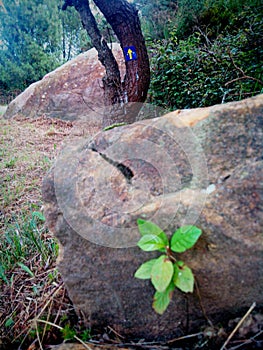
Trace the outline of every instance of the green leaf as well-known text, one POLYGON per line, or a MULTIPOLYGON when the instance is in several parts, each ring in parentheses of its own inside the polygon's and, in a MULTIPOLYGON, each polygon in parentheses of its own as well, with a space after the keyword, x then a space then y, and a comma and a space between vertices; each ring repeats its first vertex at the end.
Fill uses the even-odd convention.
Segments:
POLYGON ((162 239, 165 243, 165 246, 168 246, 169 242, 169 241, 166 235, 160 227, 153 223, 152 222, 141 219, 138 219, 137 221, 139 232, 140 232, 142 236, 147 235, 156 235, 162 238, 162 239))
POLYGON ((168 258, 166 255, 161 255, 155 262, 152 268, 151 273, 151 281, 157 291, 162 292, 168 287, 172 279, 174 272, 174 268, 172 263, 168 258))
POLYGON ((40 221, 44 222, 45 221, 45 217, 41 212, 35 211, 32 213, 32 217, 34 218, 37 217, 40 221))
POLYGON ((185 251, 193 246, 196 242, 200 236, 202 232, 200 229, 194 226, 183 226, 177 230, 173 235, 171 241, 171 249, 172 251, 180 253, 185 251))
POLYGON ((156 291, 155 295, 154 296, 153 307, 156 312, 161 315, 167 308, 171 300, 173 291, 174 291, 175 287, 172 281, 169 286, 164 290, 166 291, 160 292, 156 291))
POLYGON ((15 322, 14 322, 12 318, 8 318, 5 323, 5 327, 8 327, 6 328, 13 326, 15 322))
POLYGON ((173 281, 176 287, 178 288, 185 293, 190 292, 192 293, 194 288, 194 277, 191 269, 181 261, 179 261, 174 264, 174 274, 173 281))
POLYGON ((140 232, 142 236, 152 234, 158 235, 163 231, 160 227, 149 221, 144 220, 139 218, 137 221, 139 232, 140 232))
POLYGON ((160 236, 152 235, 149 234, 142 237, 137 244, 142 250, 147 251, 152 251, 159 250, 165 248, 165 243, 160 236))
POLYGON ((141 279, 149 279, 151 278, 151 274, 152 268, 157 259, 152 259, 142 264, 135 273, 134 277, 141 279))
POLYGON ((5 270, 1 263, 0 264, 0 279, 2 279, 6 284, 10 284, 9 283, 7 279, 5 274, 5 270))
POLYGON ((17 263, 22 269, 23 270, 27 273, 28 273, 30 277, 34 277, 34 274, 27 266, 20 262, 17 263))
POLYGON ((71 328, 69 324, 66 324, 65 327, 60 330, 62 334, 64 340, 70 340, 74 338, 76 334, 76 331, 75 330, 71 328))

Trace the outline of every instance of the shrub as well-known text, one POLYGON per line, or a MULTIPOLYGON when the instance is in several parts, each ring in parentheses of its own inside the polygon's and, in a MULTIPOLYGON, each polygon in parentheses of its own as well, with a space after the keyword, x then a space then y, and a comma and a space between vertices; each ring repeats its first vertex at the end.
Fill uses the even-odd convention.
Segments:
POLYGON ((262 36, 263 38, 262 20, 260 15, 250 11, 244 11, 243 15, 246 19, 242 27, 230 33, 226 32, 219 35, 214 40, 210 40, 206 32, 200 29, 184 40, 178 40, 175 31, 171 33, 169 41, 162 41, 152 44, 151 53, 151 63, 152 77, 149 95, 150 101, 168 109, 189 108, 202 107, 241 99, 255 95, 261 92, 263 88, 262 77, 262 65, 261 58, 263 53, 262 36))

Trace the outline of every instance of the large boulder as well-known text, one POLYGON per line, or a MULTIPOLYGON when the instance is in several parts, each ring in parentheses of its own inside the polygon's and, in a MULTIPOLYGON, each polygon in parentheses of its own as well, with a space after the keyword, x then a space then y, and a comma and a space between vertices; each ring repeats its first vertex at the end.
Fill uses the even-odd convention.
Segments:
POLYGON ((263 303, 262 287, 263 283, 262 196, 262 130, 263 94, 253 98, 238 102, 206 108, 172 112, 162 117, 140 122, 99 133, 92 138, 79 140, 79 144, 69 145, 65 148, 52 171, 46 177, 43 184, 43 194, 47 223, 60 242, 59 268, 76 309, 83 312, 89 325, 96 328, 108 325, 124 336, 148 339, 167 339, 191 331, 210 320, 217 321, 224 317, 242 312, 254 302, 259 305, 263 303), (194 271, 198 285, 193 294, 186 294, 176 291, 166 312, 161 317, 152 310, 153 288, 149 281, 134 279, 134 273, 141 263, 157 255, 153 253, 145 253, 135 246, 139 236, 136 224, 138 216, 153 221, 170 234, 183 224, 194 224, 202 229, 203 234, 194 248, 180 256, 194 271))
MULTIPOLYGON (((51 118, 55 117, 65 120, 78 120, 88 115, 92 117, 92 111, 96 110, 103 107, 103 84, 102 79, 105 74, 105 69, 98 59, 98 55, 96 49, 92 48, 64 64, 52 72, 44 76, 42 80, 32 84, 23 92, 10 103, 4 117, 9 118, 19 115, 35 118, 44 115, 51 118)), ((123 53, 119 44, 113 43, 112 48, 113 53, 119 65, 122 76, 125 72, 125 63, 123 53)))

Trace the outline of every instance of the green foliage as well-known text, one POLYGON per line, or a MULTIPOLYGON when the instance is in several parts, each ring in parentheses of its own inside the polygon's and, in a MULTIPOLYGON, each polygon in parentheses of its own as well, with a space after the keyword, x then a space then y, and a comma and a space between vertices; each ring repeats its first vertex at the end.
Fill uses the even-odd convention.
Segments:
POLYGON ((176 28, 175 33, 180 39, 188 36, 192 33, 193 29, 197 24, 198 26, 198 20, 202 11, 204 7, 205 0, 197 0, 193 1, 185 0, 181 0, 179 1, 178 2, 178 8, 175 20, 174 21, 174 27, 176 28))
POLYGON ((175 252, 181 253, 192 247, 201 235, 201 230, 196 227, 192 226, 183 226, 176 231, 172 237, 171 242, 171 250, 175 252))
POLYGON ((60 331, 64 340, 65 341, 74 339, 74 338, 78 340, 80 339, 85 342, 91 339, 91 330, 89 329, 87 329, 80 331, 77 332, 68 322, 60 331))
POLYGON ((12 318, 8 318, 5 322, 4 326, 8 328, 8 327, 12 327, 14 324, 14 322, 12 318))
POLYGON ((152 235, 152 234, 161 238, 162 242, 162 246, 164 244, 165 246, 168 245, 168 239, 164 232, 156 225, 154 223, 140 219, 137 220, 138 226, 139 232, 140 232, 142 236, 152 235))
POLYGON ((136 0, 134 2, 136 6, 140 11, 142 29, 146 40, 156 40, 169 37, 169 33, 174 24, 175 19, 175 15, 177 11, 178 5, 178 0, 140 0, 136 1, 136 0))
POLYGON ((53 70, 65 61, 70 59, 82 51, 82 47, 86 48, 91 46, 84 37, 84 31, 77 12, 71 8, 64 12, 59 9, 63 5, 63 1, 51 0, 42 0, 38 1, 30 0, 18 1, 6 0, 4 1, 6 11, 0 11, 0 92, 2 96, 13 91, 19 91, 24 90, 27 86, 36 81, 41 79, 44 75, 53 70))
POLYGON ((10 283, 6 275, 17 266, 31 277, 34 277, 34 273, 31 268, 34 267, 34 258, 39 263, 44 265, 48 262, 50 258, 54 260, 56 259, 58 252, 58 246, 54 239, 52 238, 45 237, 46 232, 45 219, 42 213, 38 212, 33 212, 30 217, 18 217, 14 223, 6 225, 6 231, 0 241, 0 280, 2 279, 6 284, 10 283), (28 258, 31 262, 30 267, 28 265, 28 258))
POLYGON ((263 53, 263 7, 259 0, 200 0, 196 1, 180 0, 176 11, 169 27, 169 34, 164 35, 158 41, 153 37, 148 43, 151 60, 151 82, 148 101, 170 110, 201 107, 238 100, 256 95, 263 91, 262 57, 263 53))
POLYGON ((153 303, 153 307, 155 311, 159 314, 163 314, 164 312, 167 308, 172 298, 173 292, 175 288, 175 286, 173 282, 171 282, 169 286, 162 292, 156 291, 154 295, 153 303))
POLYGON ((136 278, 143 279, 150 279, 151 277, 151 273, 153 266, 155 263, 157 259, 152 259, 142 264, 136 272, 135 275, 136 278))
POLYGON ((258 16, 252 15, 244 28, 235 33, 218 36, 214 41, 210 41, 204 33, 197 32, 191 35, 188 39, 177 42, 177 38, 172 36, 167 44, 159 43, 155 44, 152 54, 151 67, 152 65, 152 77, 150 91, 150 100, 155 103, 163 107, 170 109, 179 109, 201 107, 238 100, 255 95, 261 92, 263 88, 262 76, 262 65, 261 58, 263 53, 262 38, 263 34, 262 21, 258 16))
MULTIPOLYGON (((84 30, 80 20, 78 12, 72 7, 68 7, 66 11, 59 11, 58 15, 61 32, 60 45, 58 46, 62 49, 63 61, 67 61, 71 59, 81 52, 87 50, 92 47, 90 38, 87 35, 85 30, 84 30)), ((65 1, 61 1, 61 8, 64 2, 65 1)))
POLYGON ((137 245, 143 250, 146 251, 154 251, 159 250, 163 251, 164 248, 165 250, 165 244, 162 238, 162 237, 159 236, 155 234, 146 234, 148 235, 144 235, 139 241, 137 245))
POLYGON ((89 329, 85 329, 85 330, 81 332, 79 336, 81 340, 85 342, 91 339, 91 330, 89 329))
POLYGON ((186 292, 193 292, 194 282, 194 277, 192 272, 190 268, 185 265, 183 261, 177 261, 174 266, 174 276, 173 281, 176 287, 180 289, 181 291, 186 292))
POLYGON ((76 337, 76 331, 74 329, 73 330, 69 324, 66 324, 64 328, 61 329, 62 336, 64 340, 70 340, 74 339, 75 335, 76 337))
POLYGON ((17 265, 21 267, 21 269, 25 271, 30 277, 34 277, 34 273, 24 264, 20 262, 18 262, 17 265))
POLYGON ((180 0, 178 3, 178 9, 174 23, 176 30, 176 34, 180 39, 184 39, 191 35, 198 28, 203 30, 208 29, 208 35, 210 39, 216 37, 225 31, 231 32, 238 26, 242 26, 242 24, 246 19, 246 11, 249 9, 256 13, 259 11, 262 6, 262 2, 259 0, 197 0, 193 1, 185 0, 180 0))
POLYGON ((0 88, 4 88, 10 90, 19 89, 23 89, 33 82, 40 79, 48 72, 58 66, 59 62, 59 52, 60 30, 58 18, 58 10, 57 5, 54 0, 42 1, 36 2, 32 0, 16 1, 6 0, 5 5, 6 11, 0 11, 0 36, 1 40, 0 63, 0 88))
POLYGON ((166 252, 158 258, 152 259, 142 264, 135 273, 134 277, 141 279, 150 279, 156 291, 153 302, 153 307, 156 312, 162 315, 167 308, 171 300, 173 292, 176 287, 186 293, 191 292, 192 294, 194 287, 194 277, 190 268, 181 260, 176 260, 172 252, 180 253, 192 248, 199 238, 202 233, 200 229, 194 226, 183 226, 174 232, 170 241, 162 229, 153 223, 139 218, 137 221, 139 231, 142 236, 137 245, 144 251, 155 251, 166 252))
POLYGON ((153 285, 158 292, 164 292, 168 286, 169 286, 173 276, 174 272, 174 268, 172 263, 169 258, 165 255, 161 255, 155 262, 153 265, 151 272, 151 281, 153 285))

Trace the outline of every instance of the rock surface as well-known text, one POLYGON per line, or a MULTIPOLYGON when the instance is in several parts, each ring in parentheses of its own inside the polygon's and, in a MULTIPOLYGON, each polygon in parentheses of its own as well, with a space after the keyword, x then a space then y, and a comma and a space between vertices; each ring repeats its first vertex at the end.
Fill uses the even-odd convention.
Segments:
POLYGON ((140 122, 99 133, 90 140, 84 139, 65 148, 53 169, 43 181, 43 194, 47 223, 61 244, 59 267, 72 300, 77 310, 82 310, 90 326, 100 328, 109 325, 117 332, 128 337, 152 340, 168 339, 194 330, 207 322, 206 316, 215 322, 227 315, 242 312, 255 302, 259 305, 263 303, 262 287, 263 283, 262 196, 262 131, 263 95, 237 102, 200 109, 172 112, 162 117, 140 122), (170 234, 183 224, 195 224, 204 231, 195 247, 179 256, 193 269, 199 287, 194 293, 185 295, 177 290, 166 312, 161 317, 152 310, 152 298, 154 291, 149 281, 136 280, 133 276, 140 264, 157 254, 143 252, 135 246, 139 238, 136 222, 138 216, 153 221, 170 234))
MULTIPOLYGON (((35 118, 44 115, 51 118, 55 117, 65 120, 74 120, 84 118, 88 115, 92 118, 92 111, 103 107, 103 86, 102 79, 105 74, 105 70, 98 58, 97 52, 94 48, 79 55, 47 75, 41 80, 32 84, 23 92, 10 103, 4 117, 9 118, 19 115, 26 117, 35 118)), ((125 65, 122 50, 119 44, 114 43, 112 49, 120 68, 122 76, 125 72, 125 65)), ((98 114, 93 117, 98 119, 98 114)))

